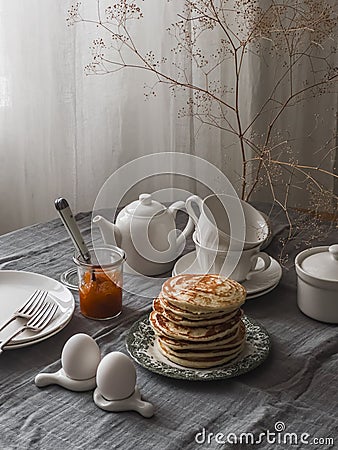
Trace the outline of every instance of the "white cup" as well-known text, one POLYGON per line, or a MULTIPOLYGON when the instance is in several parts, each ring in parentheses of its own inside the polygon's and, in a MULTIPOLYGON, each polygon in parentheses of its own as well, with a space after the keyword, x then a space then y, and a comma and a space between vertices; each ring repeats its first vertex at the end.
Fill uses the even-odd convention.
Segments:
POLYGON ((209 248, 201 245, 197 239, 197 233, 194 231, 193 238, 196 247, 197 259, 200 267, 204 273, 216 273, 239 282, 247 280, 258 273, 265 271, 270 266, 271 262, 270 256, 266 253, 259 251, 259 246, 254 247, 246 250, 238 251, 229 251, 209 248), (263 266, 256 268, 259 257, 263 260, 263 266))
POLYGON ((194 222, 197 234, 197 240, 201 245, 212 249, 233 250, 245 250, 259 246, 267 239, 269 232, 268 224, 262 215, 253 207, 248 203, 236 197, 225 194, 213 194, 208 196, 203 200, 199 197, 195 195, 190 197, 186 200, 186 210, 194 222))

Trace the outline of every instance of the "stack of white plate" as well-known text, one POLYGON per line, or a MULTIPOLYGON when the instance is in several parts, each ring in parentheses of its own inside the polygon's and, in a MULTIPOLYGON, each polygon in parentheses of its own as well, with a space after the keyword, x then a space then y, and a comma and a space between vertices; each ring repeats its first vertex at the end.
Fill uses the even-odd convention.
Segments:
MULTIPOLYGON (((75 302, 72 293, 63 285, 59 282, 51 278, 39 274, 21 271, 12 271, 2 270, 0 273, 0 325, 9 319, 17 309, 21 307, 35 290, 39 289, 48 291, 49 295, 59 306, 57 313, 45 329, 38 333, 26 330, 12 340, 4 349, 13 349, 28 346, 42 341, 54 335, 63 329, 71 319, 75 308, 75 302)), ((17 318, 0 332, 0 342, 26 322, 24 319, 17 318)))

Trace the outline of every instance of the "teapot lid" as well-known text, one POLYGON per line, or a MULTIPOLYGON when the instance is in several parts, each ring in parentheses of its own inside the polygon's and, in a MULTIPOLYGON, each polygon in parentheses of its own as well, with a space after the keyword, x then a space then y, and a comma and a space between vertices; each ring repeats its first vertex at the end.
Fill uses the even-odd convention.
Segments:
POLYGON ((313 249, 314 252, 304 259, 300 265, 303 270, 310 275, 318 279, 334 281, 338 281, 338 243, 329 247, 318 247, 313 249))
POLYGON ((139 195, 139 199, 133 202, 126 206, 126 211, 133 216, 149 218, 153 216, 166 210, 166 207, 160 203, 152 199, 151 194, 144 193, 144 194, 139 195))

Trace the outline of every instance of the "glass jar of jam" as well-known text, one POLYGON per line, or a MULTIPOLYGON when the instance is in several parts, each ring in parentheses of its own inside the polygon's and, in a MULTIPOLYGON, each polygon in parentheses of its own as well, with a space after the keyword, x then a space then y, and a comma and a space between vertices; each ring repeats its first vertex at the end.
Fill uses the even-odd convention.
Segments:
POLYGON ((118 316, 122 310, 123 265, 125 258, 125 254, 123 250, 117 247, 105 245, 94 249, 89 249, 90 255, 90 262, 86 262, 79 254, 74 257, 74 261, 78 268, 80 310, 83 315, 89 318, 103 320, 110 319, 118 316))

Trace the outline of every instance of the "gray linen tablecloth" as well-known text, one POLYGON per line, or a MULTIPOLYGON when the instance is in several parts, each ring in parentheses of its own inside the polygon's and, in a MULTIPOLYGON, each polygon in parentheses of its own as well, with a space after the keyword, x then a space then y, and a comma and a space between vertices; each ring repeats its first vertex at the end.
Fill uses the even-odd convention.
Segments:
MULTIPOLYGON (((5 352, 0 356, 0 450, 21 449, 68 449, 104 450, 109 449, 144 449, 251 448, 244 444, 219 444, 215 439, 216 433, 254 433, 255 437, 268 430, 272 433, 276 422, 285 423, 285 432, 310 435, 309 442, 315 438, 334 438, 338 448, 337 420, 337 327, 312 320, 298 310, 296 302, 296 276, 292 266, 294 257, 305 245, 309 232, 302 231, 298 238, 290 242, 287 247, 289 258, 280 283, 276 289, 260 298, 248 300, 244 308, 246 314, 262 323, 272 338, 272 351, 266 362, 254 371, 233 379, 211 382, 193 382, 171 379, 152 373, 137 365, 138 384, 143 397, 155 405, 155 415, 148 420, 134 412, 108 413, 97 408, 92 400, 92 392, 77 393, 55 386, 38 389, 34 383, 34 377, 40 370, 55 371, 60 368, 61 349, 69 337, 78 332, 87 333, 95 338, 104 354, 116 350, 126 353, 125 340, 131 325, 151 308, 151 296, 159 292, 163 279, 140 283, 137 277, 125 276, 125 288, 136 291, 139 295, 124 294, 124 311, 116 320, 101 322, 90 320, 80 316, 76 294, 76 311, 71 321, 61 332, 45 341, 29 347, 5 352)), ((36 272, 59 280, 61 273, 72 265, 72 245, 60 220, 29 227, 0 237, 0 268, 36 272)), ((276 257, 280 247, 280 238, 286 235, 286 223, 279 214, 273 222, 274 239, 266 251, 276 257)), ((270 443, 264 438, 255 448, 328 448, 329 445, 286 444, 270 443)), ((90 241, 90 214, 78 214, 77 219, 86 240, 90 241)), ((337 229, 330 230, 323 224, 323 238, 315 244, 338 243, 337 229)))

